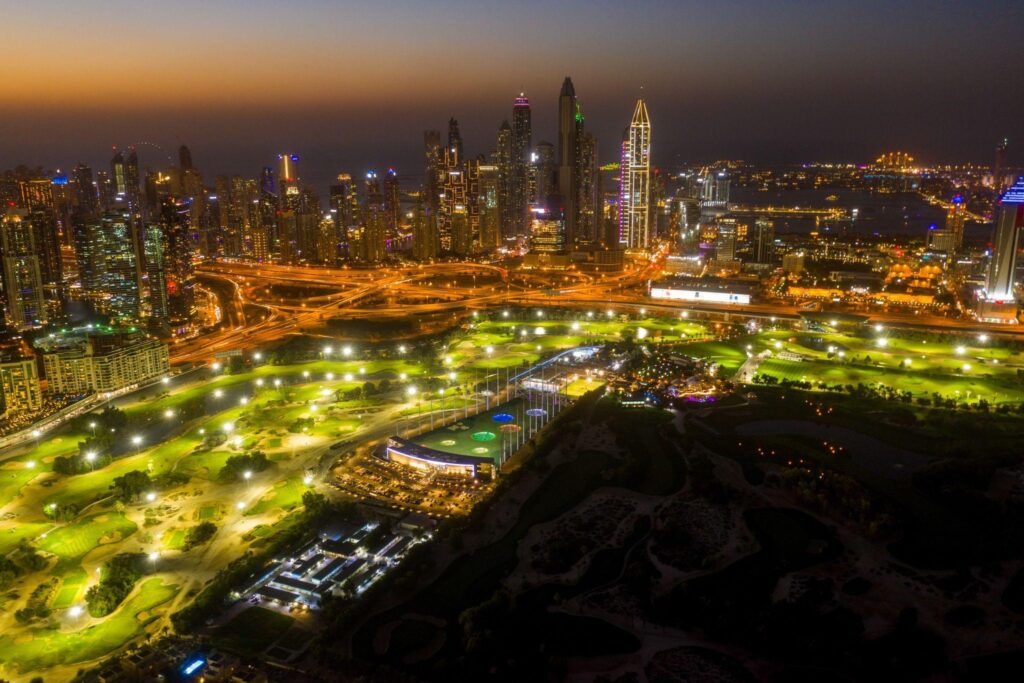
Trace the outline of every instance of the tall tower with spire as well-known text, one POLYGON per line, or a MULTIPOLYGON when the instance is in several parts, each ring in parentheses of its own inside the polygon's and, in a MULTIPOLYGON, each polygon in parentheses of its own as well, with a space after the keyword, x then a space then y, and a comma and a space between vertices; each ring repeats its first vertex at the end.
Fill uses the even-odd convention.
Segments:
POLYGON ((639 98, 628 131, 628 139, 624 140, 620 176, 621 185, 619 214, 620 226, 620 234, 625 240, 627 248, 648 248, 651 239, 650 222, 650 150, 651 126, 645 102, 639 98))

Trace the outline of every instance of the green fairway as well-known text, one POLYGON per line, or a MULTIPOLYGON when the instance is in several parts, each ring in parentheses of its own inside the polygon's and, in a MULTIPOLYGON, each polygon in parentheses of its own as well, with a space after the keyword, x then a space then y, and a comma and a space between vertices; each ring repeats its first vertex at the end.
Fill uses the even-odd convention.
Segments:
POLYGON ((137 525, 120 513, 107 513, 93 516, 70 524, 59 526, 51 531, 36 543, 40 549, 58 556, 63 559, 74 559, 81 558, 100 544, 115 543, 132 534, 137 530, 137 525))
POLYGON ((48 522, 18 522, 16 523, 4 523, 5 525, 0 528, 0 556, 5 556, 10 552, 15 549, 22 540, 31 540, 53 527, 53 524, 48 522))
POLYGON ((251 515, 263 514, 276 508, 288 511, 301 504, 302 496, 309 488, 298 477, 278 482, 254 504, 246 509, 244 515, 251 515))
POLYGON ((716 363, 720 366, 719 376, 725 379, 730 378, 746 360, 747 356, 744 350, 736 344, 722 341, 703 341, 682 345, 679 349, 682 354, 710 360, 716 363))
POLYGON ((64 623, 61 630, 38 628, 19 633, 0 636, 0 662, 6 667, 13 667, 21 674, 52 666, 89 661, 112 653, 141 634, 145 625, 154 618, 152 610, 172 598, 177 593, 177 586, 166 586, 160 579, 152 578, 141 583, 137 590, 112 614, 96 624, 75 631, 73 623, 64 623))
POLYGON ((49 468, 43 467, 37 462, 34 467, 29 467, 24 460, 11 460, 3 463, 0 467, 0 505, 5 505, 19 496, 23 487, 31 480, 49 468))
POLYGON ((56 596, 50 605, 52 609, 65 609, 72 606, 80 599, 80 595, 84 593, 88 577, 84 569, 80 567, 75 567, 65 572, 61 586, 56 596))

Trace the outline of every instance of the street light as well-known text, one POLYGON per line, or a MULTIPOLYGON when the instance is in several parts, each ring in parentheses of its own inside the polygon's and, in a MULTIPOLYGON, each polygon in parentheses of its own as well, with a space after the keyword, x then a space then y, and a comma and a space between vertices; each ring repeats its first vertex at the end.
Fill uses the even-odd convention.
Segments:
POLYGON ((255 352, 253 355, 254 360, 258 361, 261 360, 262 356, 260 352, 255 352))
POLYGON ((174 411, 169 408, 165 410, 164 414, 165 418, 169 419, 174 417, 174 411))
POLYGON ((409 386, 406 390, 407 396, 411 397, 415 396, 417 392, 417 388, 414 386, 409 386))
POLYGON ((323 354, 327 356, 331 355, 333 351, 332 347, 329 346, 325 346, 323 350, 323 354))
POLYGON ((311 485, 313 482, 313 478, 312 476, 307 474, 303 478, 303 484, 307 486, 311 485))
POLYGON ((155 551, 149 553, 148 558, 149 559, 151 563, 155 563, 159 558, 159 553, 155 551))
POLYGON ((147 493, 145 497, 148 502, 152 502, 156 500, 156 496, 157 497, 155 492, 151 491, 147 493))
POLYGON ((213 393, 214 398, 218 398, 222 397, 223 393, 221 389, 216 389, 213 393))
POLYGON ((405 354, 406 352, 406 346, 401 344, 398 348, 398 352, 401 354, 405 354))
POLYGON ((342 351, 343 351, 343 355, 346 357, 350 357, 352 354, 352 347, 350 346, 345 346, 342 351))
POLYGON ((233 431, 234 427, 234 426, 231 422, 227 422, 223 424, 222 428, 224 432, 229 434, 233 431))
POLYGON ((963 355, 967 352, 965 347, 961 345, 956 347, 955 352, 958 355, 963 355))
POLYGON ((249 470, 246 470, 243 474, 243 478, 247 481, 251 479, 253 473, 249 470))

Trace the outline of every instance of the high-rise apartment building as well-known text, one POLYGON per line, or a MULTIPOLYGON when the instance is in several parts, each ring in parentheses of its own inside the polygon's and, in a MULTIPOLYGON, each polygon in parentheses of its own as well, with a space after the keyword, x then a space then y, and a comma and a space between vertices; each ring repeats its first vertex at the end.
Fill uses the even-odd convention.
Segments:
POLYGON ((511 132, 511 147, 510 210, 512 222, 511 227, 501 226, 506 235, 525 235, 528 231, 528 206, 530 202, 529 189, 530 159, 532 143, 532 115, 529 101, 524 92, 514 99, 511 132))
POLYGON ((42 406, 42 396, 35 358, 12 357, 0 354, 0 398, 2 402, 1 414, 6 417, 39 410, 42 406))
POLYGON ((577 174, 578 164, 578 138, 577 123, 578 107, 574 87, 570 77, 566 77, 561 88, 558 104, 558 130, 559 134, 558 155, 558 191, 563 209, 565 236, 563 241, 567 248, 571 249, 576 233, 578 186, 577 174))
POLYGON ((2 264, 3 288, 6 296, 7 324, 14 329, 21 330, 42 326, 48 321, 48 311, 44 292, 40 261, 40 246, 28 211, 21 209, 8 209, 0 219, 0 260, 2 264))
POLYGON ((514 196, 514 175, 512 130, 507 120, 504 120, 498 131, 495 156, 495 160, 498 171, 498 193, 499 215, 502 237, 508 238, 516 234, 517 223, 515 219, 514 196))
POLYGON ((620 173, 620 237, 628 248, 645 249, 649 247, 652 239, 651 220, 651 172, 650 155, 651 125, 645 102, 640 98, 636 104, 629 128, 627 137, 623 140, 620 173))
POLYGON ((119 320, 134 321, 140 317, 140 292, 138 270, 138 257, 133 236, 133 216, 126 203, 122 203, 120 210, 108 211, 101 216, 83 221, 76 229, 75 242, 81 288, 84 295, 95 303, 97 309, 119 320))
POLYGON ((367 263, 379 262, 385 258, 386 220, 385 201, 376 171, 369 171, 366 176, 364 198, 362 233, 360 243, 360 258, 367 263))

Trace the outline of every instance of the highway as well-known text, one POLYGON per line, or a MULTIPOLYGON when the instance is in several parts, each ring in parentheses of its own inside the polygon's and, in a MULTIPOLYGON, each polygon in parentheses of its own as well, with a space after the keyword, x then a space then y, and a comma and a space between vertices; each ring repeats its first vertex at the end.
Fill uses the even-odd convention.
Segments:
MULTIPOLYGON (((643 284, 659 269, 657 261, 631 265, 618 274, 599 276, 573 271, 556 273, 514 272, 493 263, 446 262, 376 269, 331 268, 224 262, 205 263, 196 270, 199 278, 218 292, 224 312, 219 330, 173 344, 171 351, 173 364, 209 362, 219 352, 267 347, 287 336, 321 329, 329 319, 399 319, 464 314, 474 310, 503 305, 537 305, 637 311, 641 309, 678 313, 685 311, 708 317, 795 321, 806 310, 795 304, 755 303, 744 305, 651 300, 643 292, 643 284)), ((881 324, 891 328, 940 331, 1020 339, 1024 332, 1023 326, 994 325, 924 314, 890 313, 866 313, 870 324, 881 324)))

